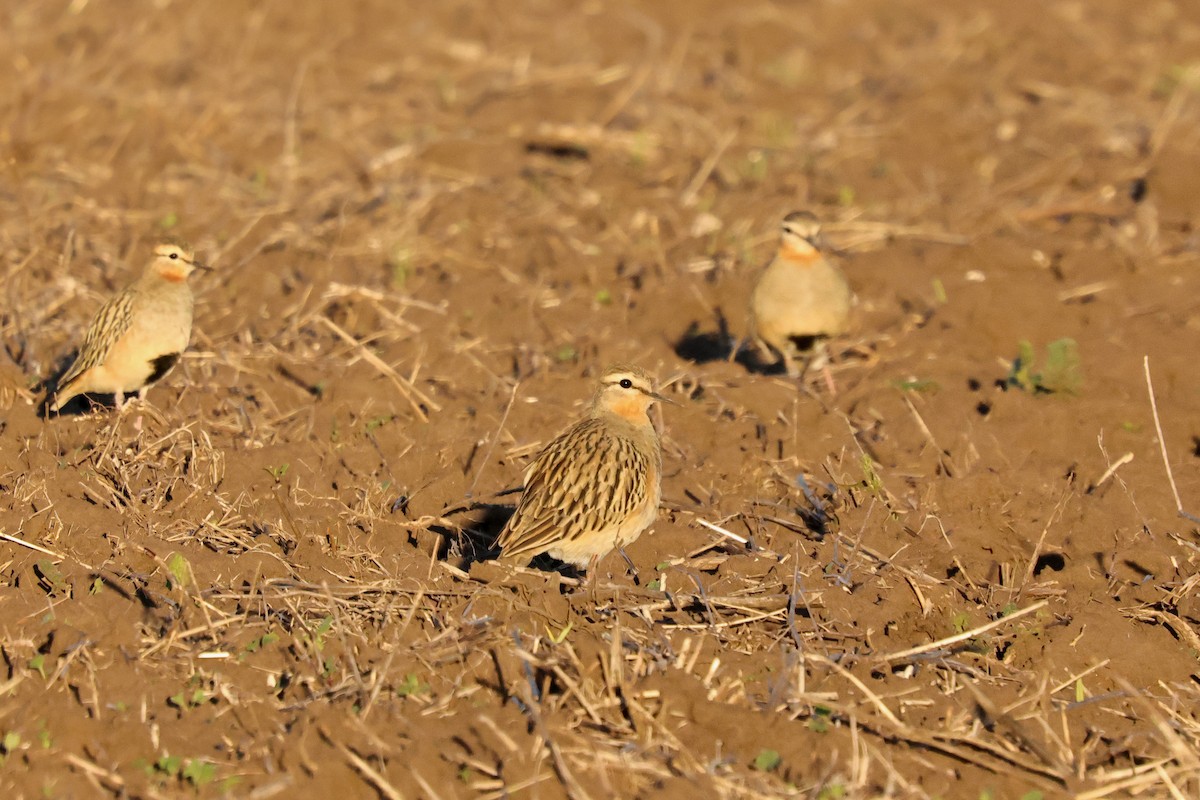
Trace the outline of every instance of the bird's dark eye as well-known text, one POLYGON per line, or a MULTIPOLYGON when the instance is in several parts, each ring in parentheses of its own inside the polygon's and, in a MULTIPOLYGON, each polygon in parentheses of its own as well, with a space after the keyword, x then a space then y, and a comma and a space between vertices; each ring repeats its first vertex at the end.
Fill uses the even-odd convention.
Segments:
POLYGON ((169 258, 173 260, 177 260, 179 257, 178 253, 173 252, 169 254, 169 258))
POLYGON ((619 383, 620 387, 625 389, 629 389, 633 387, 633 383, 630 379, 626 378, 627 379, 622 379, 619 383))

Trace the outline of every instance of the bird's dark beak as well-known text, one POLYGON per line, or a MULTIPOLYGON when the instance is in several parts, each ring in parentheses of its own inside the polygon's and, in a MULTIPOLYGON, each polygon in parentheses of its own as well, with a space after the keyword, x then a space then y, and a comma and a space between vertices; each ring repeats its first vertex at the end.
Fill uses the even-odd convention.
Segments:
POLYGON ((678 406, 679 403, 670 398, 656 392, 650 392, 649 396, 656 400, 664 403, 678 406))
POLYGON ((207 271, 211 271, 214 269, 210 266, 202 263, 198 261, 192 261, 192 267, 197 270, 207 271))

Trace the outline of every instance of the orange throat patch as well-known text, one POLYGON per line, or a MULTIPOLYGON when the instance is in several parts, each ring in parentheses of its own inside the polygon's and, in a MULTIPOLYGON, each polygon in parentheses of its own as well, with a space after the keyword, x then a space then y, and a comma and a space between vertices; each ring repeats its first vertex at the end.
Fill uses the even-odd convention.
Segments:
POLYGON ((186 281, 187 275, 183 270, 162 270, 159 274, 162 279, 171 283, 182 283, 186 281))
POLYGON ((803 249, 785 244, 781 246, 780 255, 781 259, 803 266, 807 266, 815 263, 821 259, 821 255, 819 251, 814 248, 809 247, 803 249))
POLYGON ((648 402, 639 396, 625 398, 625 397, 613 401, 607 406, 608 410, 620 417, 634 424, 640 425, 650 423, 647 414, 648 402))

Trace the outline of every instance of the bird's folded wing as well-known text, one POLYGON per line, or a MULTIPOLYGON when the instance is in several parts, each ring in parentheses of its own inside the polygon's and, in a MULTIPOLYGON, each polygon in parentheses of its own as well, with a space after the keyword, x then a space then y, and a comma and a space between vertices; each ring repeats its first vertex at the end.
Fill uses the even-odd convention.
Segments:
POLYGON ((58 381, 60 387, 66 387, 86 370, 104 363, 116 342, 128 331, 131 325, 134 294, 131 290, 127 289, 113 297, 102 306, 92 321, 85 335, 83 343, 74 362, 58 381))

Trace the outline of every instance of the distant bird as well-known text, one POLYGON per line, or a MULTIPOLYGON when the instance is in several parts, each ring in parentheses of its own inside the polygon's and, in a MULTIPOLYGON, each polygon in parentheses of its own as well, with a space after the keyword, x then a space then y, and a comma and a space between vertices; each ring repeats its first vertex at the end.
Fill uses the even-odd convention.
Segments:
POLYGON ((600 379, 587 416, 561 433, 543 449, 526 471, 523 494, 517 508, 498 538, 502 561, 527 561, 542 553, 584 569, 613 550, 631 543, 655 521, 661 496, 661 452, 658 436, 647 413, 653 402, 667 400, 653 390, 652 378, 640 368, 625 365, 609 368, 600 379))
POLYGON ((789 376, 797 377, 803 373, 796 363, 805 348, 822 349, 825 338, 843 333, 847 328, 852 300, 852 292, 842 272, 823 255, 820 224, 812 212, 798 211, 784 217, 778 251, 760 275, 752 292, 749 315, 751 334, 761 351, 775 361, 782 356, 789 376))
POLYGON ((193 294, 186 280, 195 269, 210 269, 195 260, 192 252, 173 244, 162 244, 154 249, 154 257, 138 280, 107 301, 93 318, 74 362, 58 381, 50 408, 55 413, 76 396, 87 393, 114 395, 118 408, 122 408, 125 393, 137 392, 142 400, 148 388, 173 367, 189 343, 193 317, 193 294))

